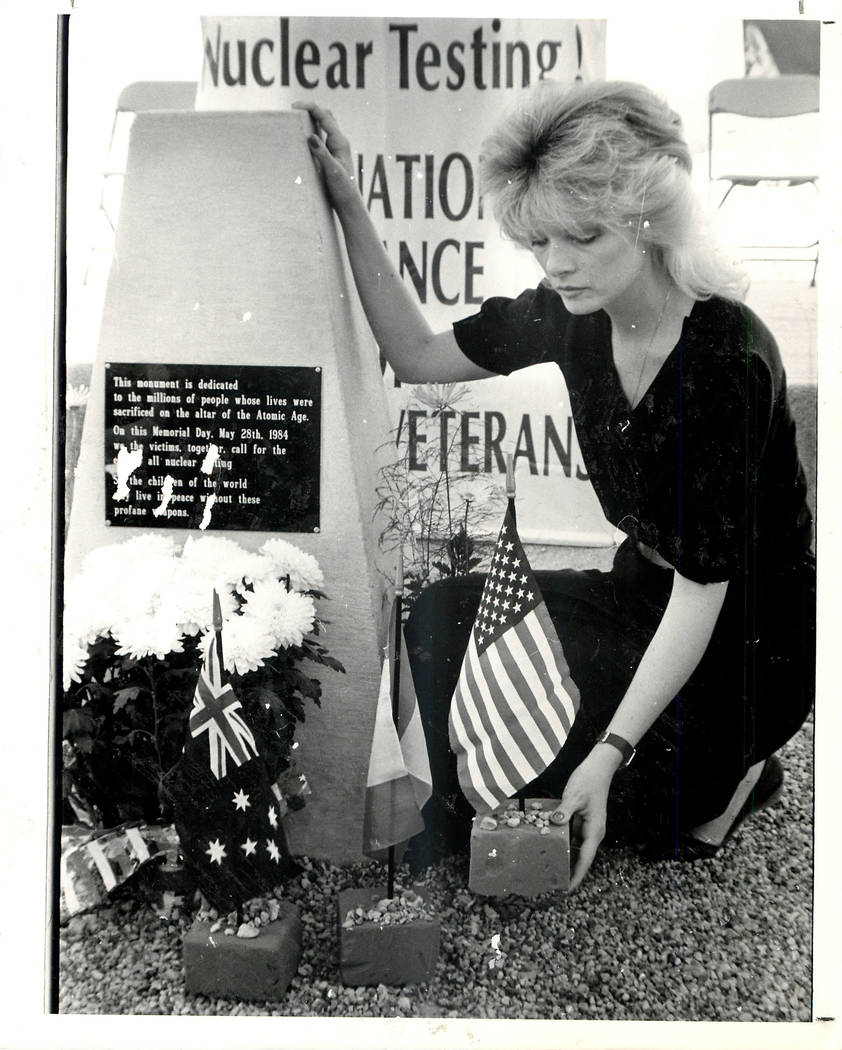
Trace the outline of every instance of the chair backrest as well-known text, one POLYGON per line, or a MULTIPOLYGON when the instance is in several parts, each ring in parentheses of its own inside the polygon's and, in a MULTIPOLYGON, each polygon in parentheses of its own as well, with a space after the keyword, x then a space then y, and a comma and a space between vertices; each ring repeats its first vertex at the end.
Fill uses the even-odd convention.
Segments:
POLYGON ((128 130, 133 123, 136 114, 142 112, 194 110, 198 83, 186 81, 141 81, 131 83, 121 90, 115 109, 111 130, 108 167, 103 173, 104 178, 99 206, 114 231, 119 210, 120 194, 114 177, 121 177, 124 173, 125 154, 128 148, 128 130))
POLYGON ((710 114, 731 113, 743 116, 766 118, 785 117, 819 111, 819 77, 811 75, 786 75, 777 77, 765 77, 730 79, 719 82, 709 92, 708 109, 710 114))
POLYGON ((733 180, 734 176, 772 180, 814 179, 818 172, 819 77, 812 75, 794 74, 770 77, 749 77, 720 81, 710 90, 708 101, 708 176, 711 181, 722 178, 733 180))
POLYGON ((194 110, 197 87, 197 82, 175 81, 162 81, 160 82, 135 82, 128 85, 122 90, 117 103, 117 112, 143 112, 161 110, 194 110))

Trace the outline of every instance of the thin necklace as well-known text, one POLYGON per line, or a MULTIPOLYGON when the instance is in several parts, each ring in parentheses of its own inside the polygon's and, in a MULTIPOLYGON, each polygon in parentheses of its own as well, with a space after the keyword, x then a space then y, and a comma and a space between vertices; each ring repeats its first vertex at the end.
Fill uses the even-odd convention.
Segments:
POLYGON ((652 347, 660 329, 671 294, 673 285, 670 283, 658 317, 657 322, 644 354, 634 394, 631 400, 630 406, 632 410, 636 407, 638 396, 646 367, 652 347))

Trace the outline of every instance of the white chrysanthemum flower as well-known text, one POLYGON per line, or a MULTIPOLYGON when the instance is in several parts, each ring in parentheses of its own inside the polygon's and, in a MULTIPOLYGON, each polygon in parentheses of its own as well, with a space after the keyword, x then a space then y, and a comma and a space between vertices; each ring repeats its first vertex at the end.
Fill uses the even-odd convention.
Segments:
POLYGON ((305 635, 312 631, 315 618, 315 605, 311 596, 295 592, 291 592, 286 595, 274 624, 276 643, 279 647, 297 646, 301 644, 305 635))
POLYGON ((86 556, 82 567, 86 570, 89 565, 103 562, 109 566, 115 565, 114 558, 119 564, 131 561, 144 561, 151 558, 164 557, 173 557, 177 551, 177 545, 170 536, 149 533, 143 533, 128 540, 101 546, 92 550, 86 556))
POLYGON ((127 620, 115 625, 112 633, 118 645, 117 654, 130 656, 137 659, 147 656, 153 656, 163 660, 170 652, 183 652, 181 633, 168 612, 164 611, 127 620))
POLYGON ((182 564, 201 578, 213 580, 223 579, 228 588, 243 592, 243 579, 249 582, 263 577, 269 567, 264 559, 258 554, 246 550, 234 541, 221 537, 205 536, 198 539, 190 538, 185 543, 181 558, 182 564))
POLYGON ((257 668, 278 649, 300 644, 313 627, 316 610, 311 596, 297 593, 297 589, 320 588, 324 580, 315 558, 280 539, 267 541, 260 553, 246 551, 233 541, 216 537, 188 538, 179 557, 174 540, 146 533, 127 542, 100 547, 88 554, 81 573, 66 585, 65 633, 66 667, 69 680, 80 675, 87 657, 86 647, 99 636, 113 636, 121 656, 165 658, 168 653, 183 651, 183 636, 202 634, 212 637, 213 593, 218 593, 223 619, 226 666, 242 674, 257 668), (288 592, 280 577, 288 574, 295 590, 288 592))
POLYGON ((315 605, 311 596, 293 591, 287 592, 283 581, 270 580, 255 585, 254 592, 249 595, 243 609, 243 619, 251 619, 266 625, 273 642, 273 648, 278 649, 301 644, 304 636, 312 630, 315 616, 315 605))
POLYGON ((133 573, 125 572, 114 584, 122 598, 121 609, 114 618, 111 634, 121 646, 121 652, 128 652, 139 657, 149 652, 163 658, 169 651, 181 651, 181 633, 175 620, 171 603, 164 604, 164 596, 170 587, 174 566, 172 562, 166 562, 160 559, 151 559, 146 562, 138 562, 133 573))
POLYGON ((65 595, 65 622, 67 631, 83 642, 91 642, 98 636, 108 635, 116 623, 151 615, 159 606, 161 593, 171 577, 175 566, 176 543, 166 537, 143 535, 125 542, 105 545, 89 552, 78 575, 68 582, 65 595))
POLYGON ((64 597, 64 626, 65 648, 74 642, 82 646, 92 643, 100 635, 107 635, 113 621, 113 609, 107 608, 108 602, 102 602, 97 591, 89 586, 86 579, 80 574, 66 582, 64 597))
POLYGON ((192 636, 211 629, 213 616, 213 593, 215 589, 219 599, 223 620, 228 619, 237 611, 239 604, 224 574, 215 575, 201 572, 196 564, 182 562, 177 563, 163 602, 171 606, 173 619, 184 633, 192 636))
MULTIPOLYGON (((267 624, 254 617, 234 616, 225 623, 223 631, 223 655, 226 669, 241 674, 245 674, 262 666, 265 660, 273 654, 275 645, 267 624)), ((213 631, 208 637, 213 639, 213 631)))
POLYGON ((255 583, 262 582, 270 578, 275 578, 275 568, 273 560, 262 553, 255 552, 249 554, 249 561, 247 565, 248 572, 235 584, 236 591, 243 597, 255 583))
POLYGON ((89 655, 87 647, 80 644, 76 637, 65 635, 62 653, 63 673, 63 685, 65 692, 70 688, 73 682, 80 682, 89 655))
POLYGON ((275 573, 280 577, 290 575, 290 586, 295 590, 320 590, 324 584, 324 577, 316 559, 288 542, 279 538, 272 538, 264 543, 260 551, 272 560, 275 573))

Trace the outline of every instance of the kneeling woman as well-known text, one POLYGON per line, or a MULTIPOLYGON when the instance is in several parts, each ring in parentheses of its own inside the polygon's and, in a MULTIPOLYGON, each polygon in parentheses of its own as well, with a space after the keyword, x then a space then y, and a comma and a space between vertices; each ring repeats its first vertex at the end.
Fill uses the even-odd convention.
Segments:
MULTIPOLYGON (((557 797, 580 847, 571 887, 583 879, 609 824, 628 829, 655 851, 713 854, 748 812, 774 799, 783 775, 774 752, 797 731, 809 711, 813 693, 815 586, 811 520, 779 351, 768 329, 741 301, 743 275, 719 257, 704 234, 690 185, 690 156, 676 115, 648 89, 628 83, 601 82, 567 87, 544 84, 485 141, 481 158, 483 186, 505 234, 534 253, 546 277, 515 299, 489 298, 479 313, 433 334, 384 252, 353 180, 350 147, 330 112, 308 103, 317 131, 309 141, 342 226, 358 291, 376 339, 400 379, 410 383, 472 381, 542 362, 556 362, 565 377, 583 458, 606 518, 626 535, 610 571, 537 573, 582 699, 572 733, 554 763, 523 793, 557 797)), ((428 832, 412 845, 418 866, 466 841, 470 812, 460 791, 447 738, 448 707, 480 595, 480 577, 433 585, 417 604, 406 630, 434 769, 434 796, 424 814, 428 832)))

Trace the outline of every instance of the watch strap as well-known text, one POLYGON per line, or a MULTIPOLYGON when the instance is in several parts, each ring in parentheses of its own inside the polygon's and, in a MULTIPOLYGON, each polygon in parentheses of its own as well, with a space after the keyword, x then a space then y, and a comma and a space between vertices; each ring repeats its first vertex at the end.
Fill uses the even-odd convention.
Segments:
POLYGON ((628 766, 636 755, 636 749, 626 739, 619 735, 606 730, 598 739, 597 743, 605 743, 611 745, 619 751, 623 757, 623 767, 628 766))

